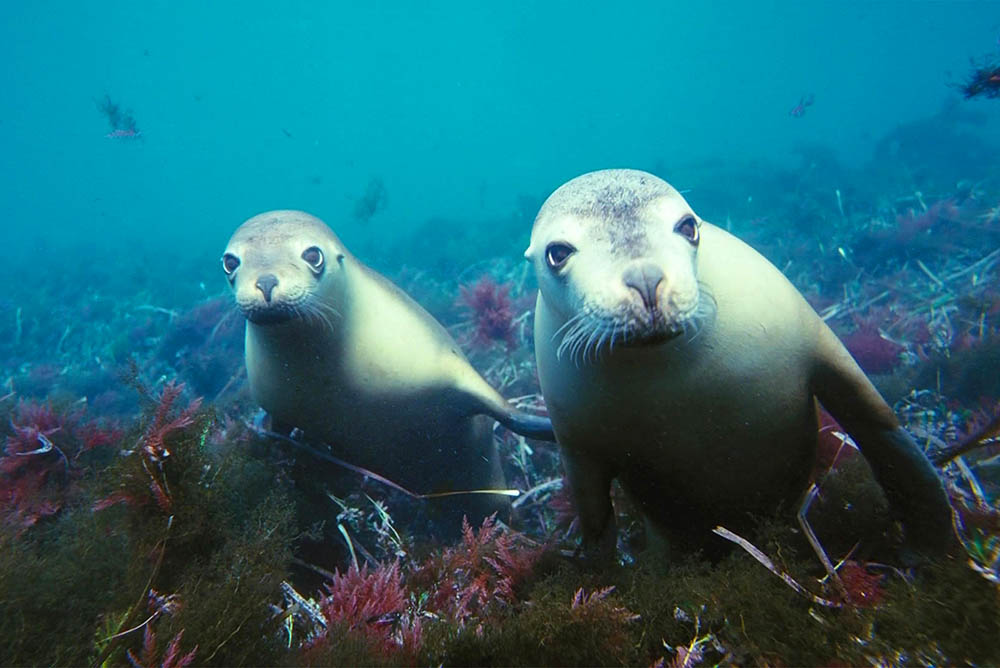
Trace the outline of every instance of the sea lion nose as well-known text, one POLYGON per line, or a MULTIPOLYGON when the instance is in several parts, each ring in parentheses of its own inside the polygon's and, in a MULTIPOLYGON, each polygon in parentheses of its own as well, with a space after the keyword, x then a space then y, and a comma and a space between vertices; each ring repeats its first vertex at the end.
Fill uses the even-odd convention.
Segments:
POLYGON ((623 278, 625 285, 635 290, 640 295, 647 310, 651 310, 657 306, 657 287, 664 279, 664 272, 653 263, 632 264, 624 271, 623 278))
POLYGON ((277 277, 272 274, 267 274, 259 277, 254 285, 263 293, 265 300, 270 303, 273 289, 278 283, 277 277))

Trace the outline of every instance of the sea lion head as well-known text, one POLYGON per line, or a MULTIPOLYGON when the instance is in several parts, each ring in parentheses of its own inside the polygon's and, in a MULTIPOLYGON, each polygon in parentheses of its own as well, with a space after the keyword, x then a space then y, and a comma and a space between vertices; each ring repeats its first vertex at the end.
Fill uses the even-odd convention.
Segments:
POLYGON ((287 322, 295 318, 314 317, 321 322, 336 314, 329 304, 331 291, 336 291, 343 280, 343 262, 349 254, 332 230, 320 219, 301 211, 279 210, 259 214, 244 222, 233 234, 222 257, 222 268, 233 291, 237 306, 252 324, 265 325, 287 322))
POLYGON ((536 218, 525 258, 534 265, 544 303, 561 323, 557 354, 583 358, 620 346, 661 345, 696 327, 705 301, 697 276, 697 260, 702 222, 679 193, 666 182, 644 171, 618 169, 590 172, 565 183, 546 200, 536 218))

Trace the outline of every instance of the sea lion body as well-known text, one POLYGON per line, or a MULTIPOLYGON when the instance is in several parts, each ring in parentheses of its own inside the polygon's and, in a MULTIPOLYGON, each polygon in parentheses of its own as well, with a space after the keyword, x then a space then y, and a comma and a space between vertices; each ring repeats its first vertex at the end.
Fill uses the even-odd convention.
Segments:
MULTIPOLYGON (((333 456, 382 476, 417 494, 504 488, 504 480, 492 431, 494 418, 520 433, 541 438, 551 433, 547 420, 516 412, 471 366, 445 328, 393 284, 355 259, 324 222, 301 211, 273 211, 251 218, 234 233, 223 259, 239 305, 247 317, 245 359, 252 396, 277 422, 302 429, 308 441, 327 443, 333 456)), ((455 527, 465 513, 472 522, 508 505, 504 496, 484 494, 432 501, 450 513, 455 527)))
POLYGON ((552 420, 587 545, 613 545, 609 485, 615 477, 668 542, 704 544, 717 523, 733 528, 745 525, 751 514, 772 512, 780 503, 795 504, 806 487, 817 453, 817 398, 858 442, 917 550, 936 551, 948 542, 951 512, 940 479, 841 343, 794 287, 769 261, 733 235, 697 218, 677 191, 652 175, 630 170, 610 170, 581 176, 554 193, 540 211, 526 256, 535 266, 540 286, 535 317, 535 342, 540 384, 552 420), (582 322, 603 321, 599 334, 589 334, 582 322), (554 269, 548 261, 566 258, 554 269))
MULTIPOLYGON (((798 302, 804 300, 778 271, 731 235, 706 223, 702 228, 702 243, 726 253, 728 263, 714 265, 699 254, 698 272, 702 282, 711 285, 719 317, 692 341, 677 340, 650 348, 622 348, 593 364, 557 359, 555 345, 537 344, 539 378, 559 442, 572 450, 574 457, 585 457, 614 470, 650 515, 694 519, 712 510, 719 518, 745 514, 746 510, 770 507, 803 491, 815 457, 817 421, 815 403, 808 383, 812 356, 808 328, 818 332, 820 321, 806 317, 785 318, 785 308, 757 309, 739 293, 744 289, 754 292, 767 289, 772 300, 794 306, 789 311, 799 317, 807 312, 798 302), (739 284, 719 280, 718 271, 738 271, 756 264, 758 271, 742 271, 748 282, 739 284), (792 345, 774 345, 775 341, 791 341, 792 345)), ((536 310, 536 342, 553 341, 562 322, 548 308, 540 292, 536 310)))
POLYGON ((300 322, 259 326, 249 322, 246 333, 246 363, 252 396, 275 420, 301 428, 308 437, 333 445, 336 455, 354 465, 376 472, 419 494, 464 489, 502 488, 504 484, 492 439, 491 418, 469 413, 470 407, 462 392, 471 391, 479 378, 445 330, 435 321, 428 322, 420 308, 378 275, 359 264, 345 263, 346 286, 336 331, 317 336, 314 328, 305 329, 300 322))

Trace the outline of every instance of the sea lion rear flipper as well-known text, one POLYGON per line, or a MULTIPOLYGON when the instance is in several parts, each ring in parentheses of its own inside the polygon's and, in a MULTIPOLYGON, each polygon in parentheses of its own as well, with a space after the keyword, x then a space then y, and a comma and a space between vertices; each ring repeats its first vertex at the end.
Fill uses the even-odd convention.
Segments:
POLYGON ((533 415, 512 409, 506 413, 496 414, 490 413, 490 415, 508 429, 523 436, 537 440, 556 441, 551 421, 548 417, 533 415))
POLYGON ((901 427, 892 411, 846 349, 829 328, 823 324, 818 347, 818 362, 811 385, 818 399, 854 440, 871 467, 893 510, 902 519, 906 532, 906 550, 929 556, 943 554, 953 541, 952 511, 945 488, 933 465, 905 429, 901 427))
POLYGON ((458 390, 463 394, 470 412, 488 415, 508 429, 527 438, 556 442, 551 420, 546 416, 533 415, 516 409, 479 375, 473 371, 465 376, 466 386, 458 390))

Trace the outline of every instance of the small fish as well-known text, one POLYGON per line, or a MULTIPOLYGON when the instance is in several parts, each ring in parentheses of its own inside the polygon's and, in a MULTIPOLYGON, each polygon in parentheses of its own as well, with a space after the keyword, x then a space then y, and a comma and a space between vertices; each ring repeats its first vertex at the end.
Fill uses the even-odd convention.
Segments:
POLYGON ((142 135, 141 131, 134 129, 117 129, 105 135, 106 138, 122 140, 131 140, 140 139, 142 135))
POLYGON ((812 106, 814 102, 814 94, 809 94, 801 97, 799 103, 789 111, 789 115, 796 117, 800 117, 804 115, 807 107, 812 106))

